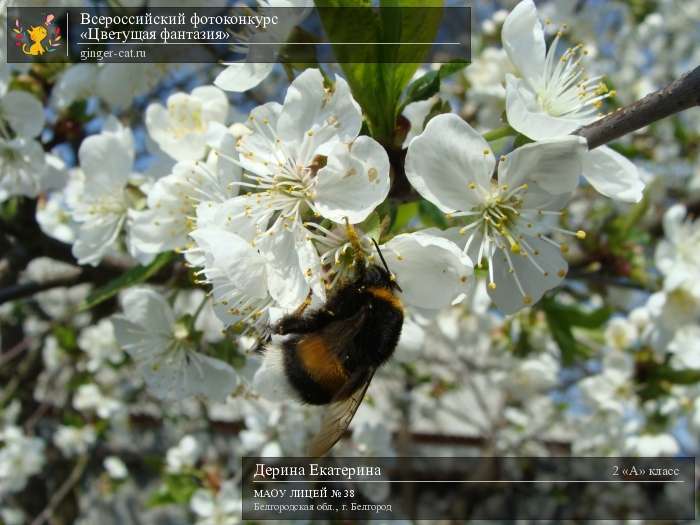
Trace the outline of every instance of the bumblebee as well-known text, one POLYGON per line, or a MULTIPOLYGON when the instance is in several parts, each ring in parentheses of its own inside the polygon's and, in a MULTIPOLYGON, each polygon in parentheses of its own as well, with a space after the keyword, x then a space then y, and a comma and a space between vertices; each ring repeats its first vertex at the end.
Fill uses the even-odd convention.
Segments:
POLYGON ((366 261, 355 232, 348 225, 348 235, 356 253, 355 263, 356 269, 352 281, 340 284, 321 308, 306 312, 304 308, 284 317, 272 329, 279 336, 287 336, 279 346, 269 345, 264 349, 267 366, 276 366, 284 376, 288 389, 300 402, 325 406, 320 430, 310 444, 308 454, 314 457, 325 455, 344 434, 363 398, 375 371, 392 356, 400 336, 404 317, 402 304, 397 294, 401 289, 389 269, 377 244, 373 241, 384 267, 366 261))

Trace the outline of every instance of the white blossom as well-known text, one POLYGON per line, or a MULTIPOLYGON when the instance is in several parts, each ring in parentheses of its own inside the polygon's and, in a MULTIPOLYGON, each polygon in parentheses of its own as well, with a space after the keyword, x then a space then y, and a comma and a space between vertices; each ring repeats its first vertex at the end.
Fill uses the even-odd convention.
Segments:
POLYGON ((179 473, 194 466, 201 456, 202 450, 200 444, 194 436, 190 435, 184 435, 176 446, 169 448, 166 454, 166 470, 171 473, 179 473))
MULTIPOLYGON (((159 179, 148 191, 148 210, 130 212, 131 222, 129 231, 130 245, 135 256, 145 262, 154 255, 169 250, 182 250, 192 243, 188 235, 195 227, 196 205, 205 202, 222 202, 238 193, 238 187, 230 183, 240 180, 240 168, 216 152, 211 152, 206 162, 196 161, 182 161, 175 164, 171 174, 159 179)), ((225 136, 219 147, 224 154, 235 155, 232 136, 225 136)))
POLYGON ((440 115, 429 122, 424 132, 410 143, 406 160, 406 173, 410 182, 422 196, 453 217, 468 217, 474 220, 458 231, 466 237, 462 248, 479 268, 486 259, 489 269, 489 293, 498 307, 506 313, 511 313, 538 300, 545 291, 557 285, 566 274, 567 265, 561 255, 568 246, 551 238, 552 233, 562 233, 584 238, 583 231, 569 232, 557 226, 556 221, 577 184, 581 169, 581 155, 585 150, 585 140, 579 137, 556 139, 523 146, 501 159, 498 168, 498 181, 490 180, 497 162, 488 144, 472 127, 455 115, 440 115))
POLYGON ((201 282, 212 285, 214 311, 225 326, 250 323, 262 329, 268 322, 268 309, 273 303, 270 288, 274 270, 268 266, 267 261, 256 248, 243 238, 222 228, 209 227, 195 230, 191 235, 204 255, 203 269, 199 272, 201 282))
POLYGON ((105 123, 102 133, 87 137, 82 143, 79 150, 80 165, 83 176, 81 191, 74 193, 75 201, 71 202, 73 220, 79 223, 76 241, 73 245, 73 253, 80 264, 96 265, 109 250, 114 248, 126 219, 130 201, 127 185, 131 176, 134 157, 134 148, 131 130, 122 126, 114 117, 105 123))
POLYGON ((2 131, 2 135, 7 136, 7 125, 15 136, 25 138, 34 138, 38 136, 42 130, 45 122, 44 111, 41 102, 34 96, 24 91, 12 90, 5 94, 0 99, 0 131, 2 131))
POLYGON ((672 354, 671 365, 676 368, 685 369, 693 369, 700 370, 700 326, 693 324, 689 324, 679 329, 673 337, 668 346, 668 350, 672 354))
POLYGON ((85 368, 90 372, 96 372, 106 363, 118 364, 122 361, 124 356, 116 340, 112 323, 107 319, 101 319, 97 323, 82 330, 77 341, 79 348, 87 354, 88 358, 85 368))
POLYGON ((86 383, 79 386, 73 398, 73 406, 76 410, 87 411, 94 411, 101 419, 109 419, 115 414, 123 408, 122 402, 112 398, 103 394, 99 387, 93 383, 86 383))
MULTIPOLYGON (((520 75, 520 79, 509 73, 506 78, 506 108, 509 125, 534 141, 565 136, 598 118, 597 112, 603 100, 613 95, 601 81, 601 77, 588 78, 581 65, 581 55, 585 53, 581 44, 569 49, 561 57, 557 57, 557 46, 563 33, 558 32, 550 48, 546 50, 544 31, 533 0, 522 0, 506 18, 502 31, 502 44, 520 75)), ((634 164, 607 146, 602 146, 583 156, 583 174, 595 189, 604 195, 623 201, 636 202, 641 199, 644 185, 634 164)))
POLYGON ((614 318, 607 324, 604 335, 607 345, 614 349, 623 350, 628 348, 637 340, 638 334, 637 327, 627 319, 623 318, 614 318))
POLYGON ((193 89, 190 94, 178 92, 170 96, 165 106, 158 103, 151 103, 146 110, 145 121, 149 134, 162 150, 177 161, 193 161, 202 159, 206 152, 208 142, 212 137, 212 133, 220 132, 227 119, 229 107, 227 98, 221 90, 213 86, 202 86, 193 89))
POLYGON ((303 7, 304 2, 297 0, 257 0, 258 8, 258 16, 266 16, 266 12, 275 13, 268 8, 274 7, 297 8, 285 10, 285 16, 279 18, 279 22, 264 28, 247 26, 237 35, 238 49, 246 54, 245 60, 231 63, 225 63, 226 67, 215 79, 214 84, 223 90, 237 92, 243 92, 255 87, 271 74, 274 66, 276 53, 282 48, 292 29, 308 15, 310 9, 303 7))
POLYGON ((19 427, 7 426, 0 433, 0 442, 3 446, 0 450, 0 497, 22 490, 30 477, 38 473, 42 469, 45 462, 44 447, 44 442, 39 438, 25 435, 19 427))
POLYGON ((369 137, 357 137, 361 126, 361 113, 344 80, 337 77, 332 87, 325 87, 323 78, 318 70, 309 69, 297 77, 289 88, 283 105, 268 103, 253 110, 246 124, 252 133, 242 134, 238 140, 237 148, 241 166, 245 171, 240 186, 253 193, 237 196, 217 207, 199 206, 198 211, 198 229, 205 230, 201 223, 212 221, 206 218, 217 214, 225 219, 225 228, 253 243, 266 262, 269 293, 283 308, 294 308, 306 299, 310 290, 322 300, 326 294, 320 283, 318 256, 311 241, 306 221, 318 214, 337 222, 348 221, 354 223, 364 220, 387 195, 389 188, 389 163, 387 154, 379 144, 369 137))
POLYGON ((166 400, 181 400, 194 394, 222 401, 232 392, 238 381, 236 373, 231 366, 220 360, 200 353, 190 338, 191 334, 182 320, 178 321, 172 309, 165 299, 155 291, 144 288, 130 288, 122 295, 124 314, 112 317, 117 341, 132 357, 143 375, 150 391, 156 397, 166 400))
POLYGON ((86 454, 91 446, 95 444, 97 437, 94 427, 87 425, 81 427, 60 425, 53 437, 54 443, 61 451, 64 456, 68 458, 86 454))
POLYGON ((668 209, 664 215, 663 221, 665 238, 660 241, 656 248, 655 257, 656 264, 664 277, 664 289, 669 292, 680 287, 685 288, 700 299, 700 222, 692 221, 686 217, 687 212, 685 207, 681 204, 677 204, 668 209))
POLYGON ((38 182, 35 178, 35 173, 39 172, 44 161, 44 153, 37 141, 21 138, 17 138, 10 140, 0 139, 0 170, 3 174, 0 184, 0 201, 12 195, 22 194, 35 195, 39 192, 38 182))
POLYGON ((121 480, 127 478, 129 474, 127 467, 121 459, 115 456, 107 456, 103 462, 103 466, 107 472, 111 479, 121 480))
POLYGON ((658 434, 645 434, 629 436, 625 441, 625 447, 628 453, 642 457, 676 456, 679 452, 680 448, 676 439, 671 434, 663 433, 658 434))
POLYGON ((62 72, 51 92, 51 105, 60 111, 66 109, 77 100, 83 100, 95 94, 98 71, 98 67, 94 64, 83 63, 72 65, 62 72))
POLYGON ((190 507, 197 516, 196 525, 236 525, 241 522, 242 504, 242 497, 238 489, 236 482, 232 480, 225 480, 221 485, 217 493, 213 494, 210 490, 201 489, 195 492, 190 501, 190 507))

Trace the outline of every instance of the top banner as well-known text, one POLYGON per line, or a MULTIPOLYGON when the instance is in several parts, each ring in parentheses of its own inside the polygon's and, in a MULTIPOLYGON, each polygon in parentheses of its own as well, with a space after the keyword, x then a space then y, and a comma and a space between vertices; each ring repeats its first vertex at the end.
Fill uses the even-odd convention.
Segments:
POLYGON ((6 7, 7 61, 11 63, 44 62, 141 63, 211 63, 244 61, 259 63, 315 64, 322 63, 345 63, 470 62, 470 38, 471 12, 470 7, 437 7, 433 6, 393 7, 350 6, 334 7, 253 7, 237 5, 224 7, 148 7, 132 8, 100 6, 76 7, 6 7))

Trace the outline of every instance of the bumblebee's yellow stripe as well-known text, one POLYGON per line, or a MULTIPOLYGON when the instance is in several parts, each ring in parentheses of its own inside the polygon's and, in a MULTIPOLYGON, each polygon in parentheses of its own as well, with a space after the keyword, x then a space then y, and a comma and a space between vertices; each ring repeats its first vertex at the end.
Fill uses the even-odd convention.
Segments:
POLYGON ((401 301, 389 288, 383 287, 371 287, 366 290, 371 294, 376 297, 389 303, 393 307, 398 310, 403 311, 403 306, 401 301))
POLYGON ((322 336, 316 335, 307 335, 298 342, 298 356, 304 369, 315 382, 332 392, 338 390, 347 381, 348 376, 340 361, 332 351, 322 336))

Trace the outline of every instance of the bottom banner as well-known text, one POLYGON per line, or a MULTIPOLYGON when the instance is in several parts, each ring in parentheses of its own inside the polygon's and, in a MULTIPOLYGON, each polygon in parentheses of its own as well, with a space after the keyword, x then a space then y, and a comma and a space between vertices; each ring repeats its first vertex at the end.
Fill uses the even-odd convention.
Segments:
POLYGON ((515 520, 579 520, 600 519, 693 520, 695 516, 695 458, 572 458, 568 457, 540 458, 495 457, 483 458, 259 458, 247 457, 242 460, 243 478, 243 520, 302 519, 306 520, 427 519, 463 520, 476 519, 515 520))

